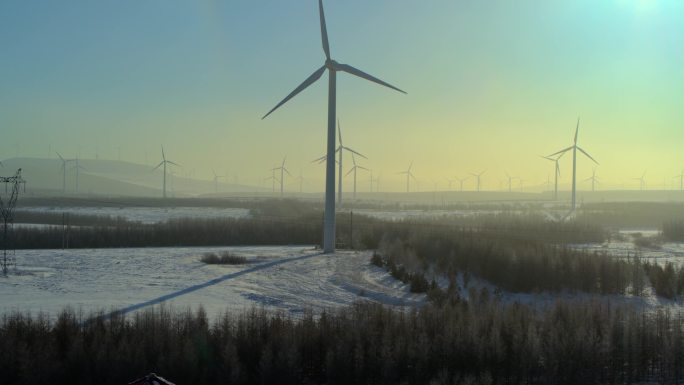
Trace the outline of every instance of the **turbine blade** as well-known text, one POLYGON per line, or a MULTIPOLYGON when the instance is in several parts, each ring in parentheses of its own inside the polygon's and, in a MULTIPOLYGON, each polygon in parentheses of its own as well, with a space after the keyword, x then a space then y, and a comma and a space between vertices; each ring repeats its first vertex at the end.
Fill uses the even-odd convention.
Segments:
POLYGON ((289 172, 290 171, 285 168, 282 169, 289 175, 291 176, 293 175, 289 172))
POLYGON ((348 147, 343 147, 343 149, 348 151, 365 159, 369 159, 367 157, 360 153, 348 147))
POLYGON ((564 153, 572 149, 575 146, 571 146, 564 149, 549 155, 546 157, 552 157, 556 155, 564 153))
POLYGON ((182 166, 174 162, 170 161, 167 160, 166 162, 173 165, 180 167, 182 167, 182 166))
POLYGON ((355 166, 351 168, 345 175, 346 176, 348 176, 355 168, 355 166))
POLYGON ((581 148, 578 146, 577 145, 577 149, 581 151, 582 153, 588 157, 598 165, 599 163, 585 151, 581 148))
POLYGON ((578 131, 580 119, 579 116, 577 122, 576 130, 574 138, 574 144, 576 145, 578 137, 578 131))
POLYGON ((324 155, 320 157, 311 161, 311 163, 319 163, 325 160, 326 159, 326 155, 324 155))
POLYGON ((395 90, 402 93, 406 94, 406 92, 383 81, 361 71, 347 64, 343 64, 335 63, 333 68, 338 71, 343 71, 357 76, 376 83, 395 90))
POLYGON ((322 44, 325 55, 327 60, 330 60, 330 52, 328 38, 327 30, 324 13, 323 7, 322 0, 319 0, 319 6, 320 24, 321 28, 322 44))
POLYGON ((274 111, 296 95, 319 79, 325 70, 326 69, 325 65, 317 70, 311 75, 293 91, 272 109, 265 115, 260 119, 264 119, 274 111))
POLYGON ((165 158, 164 149, 162 145, 161 148, 163 160, 165 160, 165 158))
POLYGON ((369 169, 362 166, 356 166, 357 168, 362 169, 367 171, 371 171, 369 169))
POLYGON ((341 125, 339 119, 338 120, 338 134, 340 145, 340 147, 343 147, 343 145, 341 133, 341 125))
POLYGON ((58 152, 56 153, 58 156, 62 161, 63 162, 65 162, 65 160, 58 152))
POLYGON ((152 169, 153 171, 157 169, 158 168, 163 165, 164 161, 163 161, 161 162, 160 162, 157 166, 152 169))

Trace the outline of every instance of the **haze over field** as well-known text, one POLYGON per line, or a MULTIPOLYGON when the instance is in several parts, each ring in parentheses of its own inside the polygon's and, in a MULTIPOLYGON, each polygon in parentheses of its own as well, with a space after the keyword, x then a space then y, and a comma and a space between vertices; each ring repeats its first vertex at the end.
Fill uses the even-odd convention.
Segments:
MULTIPOLYGON (((418 191, 448 190, 448 179, 483 171, 482 190, 507 190, 505 172, 524 178, 523 191, 544 191, 553 166, 539 157, 571 145, 576 118, 581 116, 579 143, 599 161, 600 189, 640 189, 638 179, 646 170, 647 189, 677 189, 680 181, 672 179, 684 166, 681 104, 684 21, 684 3, 676 0, 653 0, 473 2, 442 0, 426 2, 353 0, 325 3, 332 55, 406 90, 407 96, 397 95, 348 75, 338 76, 338 113, 343 127, 345 143, 369 158, 358 163, 380 175, 382 191, 405 191, 405 177, 399 174, 413 160, 418 191)), ((303 191, 322 192, 324 167, 310 162, 325 153, 326 85, 318 82, 264 121, 259 118, 321 64, 322 57, 316 7, 310 2, 267 1, 257 4, 249 1, 218 2, 126 1, 103 5, 89 2, 7 1, 0 3, 0 44, 3 48, 0 77, 4 92, 0 93, 0 160, 17 157, 56 158, 56 151, 69 158, 122 160, 152 167, 161 160, 160 145, 164 145, 169 157, 183 166, 177 174, 212 181, 212 169, 236 183, 270 190, 270 169, 279 165, 284 155, 293 177, 286 181, 286 190, 299 191, 299 174, 304 175, 303 191)), ((561 159, 561 190, 569 189, 571 161, 567 156, 561 159)), ((578 181, 591 177, 593 168, 585 158, 578 161, 578 181)), ((360 190, 368 191, 369 175, 360 172, 360 190)), ((465 182, 465 190, 475 189, 473 178, 465 182)), ((584 181, 577 188, 589 191, 591 184, 584 181)), ((345 191, 351 187, 351 177, 345 178, 345 191)), ((344 173, 352 165, 348 157, 344 173)))

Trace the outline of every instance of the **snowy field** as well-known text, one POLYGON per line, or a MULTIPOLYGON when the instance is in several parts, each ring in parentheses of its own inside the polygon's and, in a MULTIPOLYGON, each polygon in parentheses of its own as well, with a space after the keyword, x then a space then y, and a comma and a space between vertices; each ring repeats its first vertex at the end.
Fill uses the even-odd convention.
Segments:
POLYGON ((631 258, 637 255, 640 259, 649 261, 653 263, 664 264, 667 262, 671 262, 678 266, 684 263, 684 243, 678 242, 672 242, 656 243, 654 248, 637 247, 634 242, 634 235, 639 234, 645 237, 654 237, 658 235, 658 230, 648 229, 646 230, 621 230, 619 239, 612 239, 604 243, 594 243, 574 245, 575 248, 591 251, 604 252, 612 256, 620 258, 631 258))
POLYGON ((84 207, 20 207, 20 211, 43 213, 68 213, 72 214, 117 217, 121 217, 133 221, 137 221, 148 224, 162 222, 168 220, 182 218, 239 218, 248 217, 250 214, 248 209, 240 208, 191 207, 84 207))
POLYGON ((322 255, 314 248, 296 247, 151 248, 137 249, 21 250, 16 251, 17 269, 7 277, 0 277, 0 314, 16 311, 47 312, 53 316, 66 306, 89 311, 121 309, 133 311, 162 302, 175 308, 197 307, 201 303, 211 316, 227 310, 238 310, 254 306, 282 310, 295 315, 309 308, 315 311, 347 305, 360 300, 368 300, 401 307, 419 306, 425 302, 425 296, 410 293, 407 286, 389 276, 384 270, 370 264, 370 252, 339 252, 333 255, 322 255), (218 252, 227 250, 248 258, 249 263, 235 266, 204 264, 198 260, 204 252, 218 252))

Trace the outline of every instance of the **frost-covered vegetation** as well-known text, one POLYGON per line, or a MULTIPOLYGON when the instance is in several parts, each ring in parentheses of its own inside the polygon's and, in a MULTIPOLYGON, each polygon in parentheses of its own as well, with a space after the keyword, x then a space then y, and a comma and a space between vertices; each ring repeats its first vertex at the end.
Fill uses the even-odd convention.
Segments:
POLYGON ((200 257, 200 261, 206 264, 219 264, 236 265, 243 264, 247 263, 247 257, 237 255, 228 251, 224 251, 219 253, 213 252, 206 252, 200 257))
POLYGON ((543 310, 519 304, 505 304, 485 293, 467 302, 460 301, 439 306, 429 305, 409 312, 363 303, 315 315, 308 313, 296 318, 283 314, 251 309, 209 320, 202 310, 175 312, 163 307, 144 311, 126 318, 118 315, 85 323, 85 315, 66 310, 53 322, 41 315, 15 314, 4 316, 0 322, 0 382, 4 384, 123 384, 153 370, 178 384, 303 384, 427 384, 569 384, 588 383, 619 384, 640 382, 677 383, 684 377, 684 318, 665 310, 647 314, 632 308, 615 306, 599 301, 559 301, 543 310))

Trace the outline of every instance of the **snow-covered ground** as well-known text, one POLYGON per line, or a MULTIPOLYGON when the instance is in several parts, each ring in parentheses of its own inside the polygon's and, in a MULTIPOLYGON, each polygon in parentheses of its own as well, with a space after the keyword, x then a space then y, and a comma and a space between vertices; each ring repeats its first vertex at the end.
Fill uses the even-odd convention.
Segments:
POLYGON ((66 213, 82 215, 89 215, 115 217, 122 217, 129 220, 150 224, 178 218, 240 218, 250 216, 249 209, 239 208, 194 207, 81 207, 22 207, 17 209, 21 211, 44 213, 66 213))
POLYGON ((643 260, 648 260, 654 263, 663 264, 667 262, 671 262, 677 265, 684 263, 684 243, 678 242, 667 242, 659 243, 656 239, 653 243, 655 247, 639 247, 634 243, 635 236, 642 236, 648 238, 653 238, 658 236, 658 230, 650 229, 644 230, 623 230, 619 232, 619 237, 611 239, 604 243, 593 243, 574 245, 574 247, 590 251, 604 252, 612 256, 623 258, 630 258, 636 256, 643 260))
POLYGON ((48 312, 53 316, 67 305, 88 311, 122 309, 132 311, 163 302, 176 308, 196 307, 201 303, 211 316, 226 310, 261 306, 297 314, 307 309, 319 310, 347 305, 359 300, 368 300, 401 307, 419 306, 425 302, 425 296, 410 293, 407 286, 389 276, 384 270, 370 264, 370 252, 339 252, 333 255, 323 255, 310 247, 286 247, 157 248, 129 249, 37 250, 20 250, 16 252, 17 269, 7 277, 0 277, 0 314, 13 311, 48 312), (228 251, 248 258, 249 263, 235 266, 204 264, 198 260, 204 252, 228 251))

